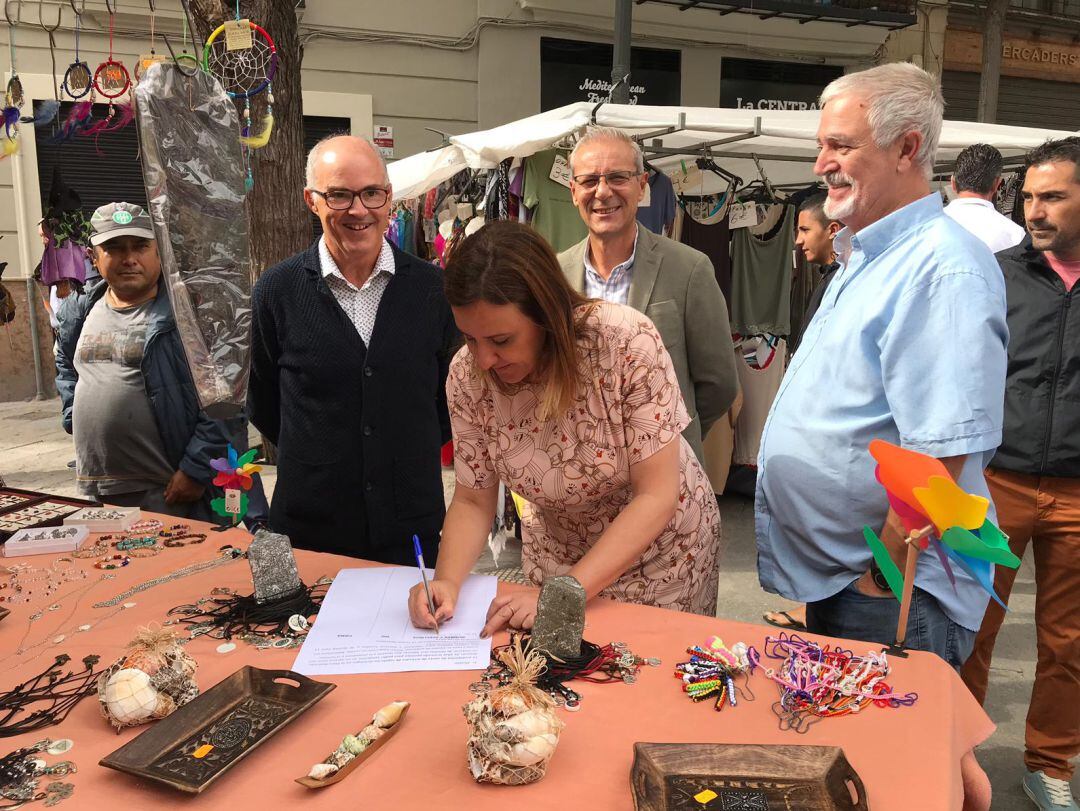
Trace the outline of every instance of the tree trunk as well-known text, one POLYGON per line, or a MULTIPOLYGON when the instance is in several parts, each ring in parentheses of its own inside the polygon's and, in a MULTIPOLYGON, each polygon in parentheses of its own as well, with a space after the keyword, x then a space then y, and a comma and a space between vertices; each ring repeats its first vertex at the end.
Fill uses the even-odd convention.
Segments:
MULTIPOLYGON (((246 0, 240 4, 240 14, 264 28, 276 42, 278 62, 272 85, 274 100, 274 128, 268 146, 251 152, 254 186, 246 200, 252 260, 255 277, 274 264, 308 247, 312 239, 311 219, 302 197, 305 181, 301 70, 302 53, 295 14, 295 0, 246 0)), ((194 24, 203 41, 225 20, 235 19, 236 6, 226 0, 189 0, 194 24)), ((265 92, 252 98, 252 129, 258 133, 268 99, 265 92)), ((242 116, 244 102, 240 99, 237 106, 242 116)))
MULTIPOLYGON (((240 15, 263 27, 275 41, 278 61, 272 85, 274 101, 274 128, 268 146, 250 152, 254 184, 247 196, 246 205, 253 273, 256 277, 269 267, 308 247, 312 240, 311 218, 301 196, 305 181, 305 161, 301 83, 302 48, 299 39, 294 0, 244 0, 240 5, 240 15)), ((222 22, 236 18, 236 6, 224 0, 189 0, 194 26, 203 42, 222 22)), ((252 130, 258 132, 269 99, 265 92, 252 98, 252 130)), ((276 448, 264 437, 262 454, 269 462, 276 463, 276 448)), ((242 116, 244 101, 238 100, 238 109, 242 116)))
POLYGON ((1004 22, 1009 0, 988 0, 983 32, 982 55, 982 67, 977 114, 977 121, 988 123, 996 123, 997 113, 1004 22))

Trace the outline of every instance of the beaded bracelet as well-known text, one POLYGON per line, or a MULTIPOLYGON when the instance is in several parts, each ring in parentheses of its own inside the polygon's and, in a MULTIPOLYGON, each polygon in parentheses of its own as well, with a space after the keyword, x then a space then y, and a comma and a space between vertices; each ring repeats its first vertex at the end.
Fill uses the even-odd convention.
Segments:
POLYGON ((98 560, 94 565, 97 569, 110 570, 117 569, 129 565, 130 559, 127 555, 115 554, 98 560))
POLYGON ((151 546, 137 547, 128 550, 128 556, 137 558, 156 556, 162 551, 162 548, 152 544, 151 546))
POLYGON ((112 544, 114 548, 122 551, 126 551, 140 548, 151 547, 155 545, 157 540, 157 536, 145 536, 141 537, 130 537, 117 541, 112 544))
POLYGON ((181 547, 197 544, 204 542, 207 536, 204 534, 191 534, 187 535, 182 535, 178 537, 167 537, 164 541, 164 546, 172 548, 181 547))
POLYGON ((145 519, 132 524, 127 531, 130 534, 153 533, 159 532, 163 527, 163 523, 155 519, 145 519))
POLYGON ((158 533, 160 537, 167 538, 187 535, 190 531, 190 525, 179 523, 169 526, 168 528, 162 529, 158 533))
POLYGON ((108 552, 108 544, 99 539, 94 544, 77 549, 71 553, 74 558, 85 559, 100 557, 108 552))

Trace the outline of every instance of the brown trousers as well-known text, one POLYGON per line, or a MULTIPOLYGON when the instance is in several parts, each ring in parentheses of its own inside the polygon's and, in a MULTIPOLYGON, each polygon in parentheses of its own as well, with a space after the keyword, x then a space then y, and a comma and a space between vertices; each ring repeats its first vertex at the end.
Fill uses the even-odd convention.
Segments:
MULTIPOLYGON (((1035 620, 1038 654, 1037 666, 1026 723, 1025 764, 1030 771, 1042 770, 1051 777, 1068 780, 1073 776, 1072 760, 1080 751, 1080 479, 1030 476, 1003 470, 987 469, 986 474, 1001 529, 1009 536, 1011 549, 1021 559, 1030 543, 1033 552, 1036 576, 1035 620)), ((991 600, 972 652, 960 675, 981 704, 985 700, 989 670, 994 644, 1006 612, 991 600)), ((998 565, 994 589, 1007 603, 1017 571, 998 565)))

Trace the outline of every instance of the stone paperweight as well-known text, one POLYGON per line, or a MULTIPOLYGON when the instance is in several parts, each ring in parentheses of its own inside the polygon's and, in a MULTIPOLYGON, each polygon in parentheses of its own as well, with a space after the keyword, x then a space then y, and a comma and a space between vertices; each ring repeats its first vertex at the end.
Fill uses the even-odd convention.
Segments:
POLYGON ((539 597, 531 644, 536 649, 563 660, 580 655, 584 625, 586 594, 582 585, 571 575, 563 575, 545 579, 539 597))
POLYGON ((255 599, 258 604, 263 604, 293 596, 303 588, 298 572, 290 540, 288 536, 263 530, 258 530, 249 548, 248 555, 255 592, 255 599))

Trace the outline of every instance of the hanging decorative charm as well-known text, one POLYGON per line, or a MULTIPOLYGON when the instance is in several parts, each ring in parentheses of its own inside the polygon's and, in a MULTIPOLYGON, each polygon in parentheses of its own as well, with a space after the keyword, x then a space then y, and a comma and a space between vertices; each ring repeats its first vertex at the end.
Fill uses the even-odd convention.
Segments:
POLYGON ((269 34, 254 22, 239 17, 239 3, 237 3, 236 20, 221 24, 208 38, 204 49, 203 68, 220 80, 226 92, 231 98, 244 100, 243 122, 240 133, 246 173, 245 186, 248 191, 254 186, 249 150, 264 147, 269 141, 273 127, 273 100, 272 82, 277 66, 276 46, 269 34), (251 123, 251 97, 267 91, 267 111, 258 135, 253 135, 251 123))
POLYGON ((123 726, 134 726, 153 720, 165 717, 197 696, 199 689, 194 677, 197 667, 195 660, 187 654, 178 638, 169 630, 142 628, 128 647, 128 653, 108 668, 98 679, 97 690, 103 716, 119 731, 123 726))
POLYGON ((78 771, 72 761, 62 761, 50 766, 39 756, 44 753, 54 755, 64 753, 72 748, 72 742, 67 739, 56 741, 45 739, 27 747, 18 749, 0 759, 0 797, 17 804, 3 807, 13 809, 24 803, 43 800, 45 806, 53 806, 72 795, 75 786, 53 779, 42 790, 38 788, 39 781, 44 778, 63 777, 78 771))
POLYGON ((80 48, 81 14, 77 13, 75 25, 75 50, 74 59, 65 72, 61 87, 65 94, 74 100, 82 99, 93 90, 93 77, 88 64, 80 59, 80 48))
POLYGON ((8 3, 4 1, 4 12, 8 25, 9 57, 11 68, 11 76, 6 85, 3 106, 0 116, 3 120, 4 129, 0 141, 0 160, 18 151, 17 130, 21 115, 21 108, 25 99, 22 84, 17 72, 14 25, 8 13, 8 3))
POLYGON ((131 86, 130 74, 122 62, 114 58, 113 42, 114 24, 114 14, 110 6, 109 11, 109 58, 98 65, 93 78, 93 86, 97 93, 107 99, 116 99, 128 91, 131 86))

